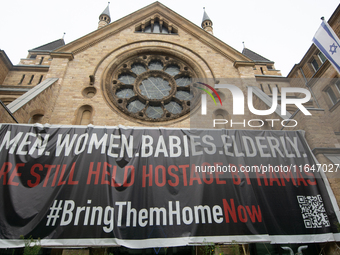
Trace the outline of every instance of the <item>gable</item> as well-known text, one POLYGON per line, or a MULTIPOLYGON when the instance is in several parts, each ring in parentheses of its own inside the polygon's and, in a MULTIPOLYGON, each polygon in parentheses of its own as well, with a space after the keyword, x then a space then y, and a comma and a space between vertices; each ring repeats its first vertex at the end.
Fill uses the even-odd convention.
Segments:
MULTIPOLYGON (((181 34, 185 33, 200 41, 207 46, 218 52, 233 62, 238 61, 251 61, 251 60, 238 51, 217 38, 175 12, 158 2, 151 4, 104 27, 82 37, 54 51, 57 52, 66 52, 73 53, 74 55, 108 38, 113 37, 127 29, 132 30, 131 33, 136 33, 145 32, 145 29, 156 23, 162 25, 162 27, 166 29, 169 34, 181 34)), ((167 41, 165 38, 163 41, 167 41)))

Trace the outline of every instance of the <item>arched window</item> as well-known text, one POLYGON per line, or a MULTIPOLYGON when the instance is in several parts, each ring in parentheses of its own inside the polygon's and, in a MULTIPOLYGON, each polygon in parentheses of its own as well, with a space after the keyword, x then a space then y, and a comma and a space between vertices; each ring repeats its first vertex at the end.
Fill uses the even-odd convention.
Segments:
POLYGON ((259 124, 262 124, 263 122, 263 126, 260 128, 263 130, 272 130, 272 126, 271 128, 272 123, 267 122, 269 121, 263 120, 261 121, 264 121, 259 124))
POLYGON ((229 115, 227 111, 223 109, 218 109, 213 112, 213 116, 216 130, 217 129, 220 129, 229 127, 230 116, 229 115))
POLYGON ((137 26, 136 27, 135 31, 138 32, 152 33, 163 34, 176 34, 178 33, 178 29, 174 28, 168 21, 164 20, 161 19, 157 17, 157 18, 150 20, 146 21, 144 27, 144 24, 140 24, 137 26))
POLYGON ((87 110, 84 110, 82 114, 80 125, 87 125, 91 123, 91 115, 92 115, 91 111, 87 110))
POLYGON ((75 124, 78 125, 87 125, 92 123, 93 108, 89 105, 85 105, 83 106, 82 106, 78 109, 75 124))
POLYGON ((150 33, 169 33, 167 28, 160 24, 160 23, 157 19, 154 23, 150 23, 149 25, 145 27, 145 32, 150 33))
POLYGON ((41 123, 42 123, 42 120, 44 116, 43 114, 36 114, 32 116, 29 120, 28 124, 41 123))

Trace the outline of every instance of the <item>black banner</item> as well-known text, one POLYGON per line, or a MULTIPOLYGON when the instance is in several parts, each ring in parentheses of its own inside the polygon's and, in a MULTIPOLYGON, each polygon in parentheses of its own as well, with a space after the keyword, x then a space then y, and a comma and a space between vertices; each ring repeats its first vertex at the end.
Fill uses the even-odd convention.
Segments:
MULTIPOLYGON (((337 226, 337 206, 324 175, 325 167, 315 161, 301 131, 204 130, 78 126, 2 125, 0 131, 0 194, 1 198, 0 215, 0 247, 24 246, 20 236, 40 238, 42 246, 108 246, 121 245, 132 248, 163 247, 186 245, 208 242, 225 243, 234 241, 239 242, 301 243, 335 241, 340 241, 337 226)), ((326 171, 336 172, 340 170, 337 164, 326 165, 326 171)))

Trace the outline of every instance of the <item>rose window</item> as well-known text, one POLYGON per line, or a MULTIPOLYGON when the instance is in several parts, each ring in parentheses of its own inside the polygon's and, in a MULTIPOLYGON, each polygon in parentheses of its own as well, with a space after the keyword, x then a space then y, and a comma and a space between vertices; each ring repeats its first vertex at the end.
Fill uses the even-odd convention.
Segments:
POLYGON ((149 121, 165 121, 175 119, 189 113, 196 92, 191 90, 190 86, 196 76, 192 69, 181 60, 173 57, 149 54, 135 57, 127 60, 115 68, 110 84, 106 86, 109 93, 109 98, 116 107, 128 116, 139 119, 149 121))

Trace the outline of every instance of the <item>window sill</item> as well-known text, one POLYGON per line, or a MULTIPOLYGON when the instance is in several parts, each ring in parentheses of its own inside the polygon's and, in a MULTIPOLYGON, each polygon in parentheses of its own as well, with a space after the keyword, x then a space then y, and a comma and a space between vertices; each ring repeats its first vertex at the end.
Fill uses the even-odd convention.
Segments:
POLYGON ((338 107, 340 104, 340 99, 338 99, 338 101, 328 110, 331 112, 333 112, 337 107, 338 109, 338 107))

